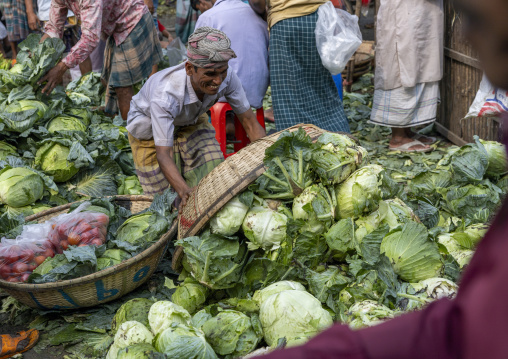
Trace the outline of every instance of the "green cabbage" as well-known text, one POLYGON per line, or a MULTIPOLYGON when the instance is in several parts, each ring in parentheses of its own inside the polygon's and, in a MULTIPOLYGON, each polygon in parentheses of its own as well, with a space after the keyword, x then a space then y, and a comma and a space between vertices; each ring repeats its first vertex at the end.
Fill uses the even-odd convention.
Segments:
POLYGON ((375 165, 368 165, 356 171, 344 182, 336 188, 338 212, 339 218, 357 218, 378 208, 379 201, 383 198, 388 198, 393 197, 393 192, 397 186, 393 182, 385 172, 381 166, 375 165))
POLYGON ((346 135, 331 133, 325 133, 319 137, 316 144, 321 148, 312 152, 312 166, 324 184, 340 184, 350 176, 355 170, 363 165, 367 161, 368 153, 363 147, 359 146, 351 139, 346 135))
POLYGON ((85 108, 71 108, 68 113, 79 118, 84 125, 88 127, 90 124, 91 119, 91 115, 90 111, 85 108))
POLYGON ((151 344, 145 343, 138 343, 140 344, 135 344, 125 348, 119 350, 118 352, 117 359, 165 359, 167 358, 164 354, 157 352, 155 348, 151 344))
POLYGON ((5 160, 7 156, 17 156, 17 154, 16 147, 13 146, 3 141, 0 141, 0 161, 5 160))
POLYGON ((260 305, 269 297, 274 294, 287 290, 293 290, 304 291, 306 290, 304 286, 298 282, 292 281, 281 281, 274 283, 263 289, 259 290, 254 293, 253 299, 260 305))
POLYGON ((226 238, 213 234, 207 229, 200 237, 190 237, 179 240, 176 244, 183 247, 186 255, 186 261, 189 267, 189 270, 193 277, 202 284, 213 289, 225 289, 234 287, 240 280, 243 270, 248 258, 248 254, 247 245, 239 242, 237 238, 233 237, 226 238))
POLYGON ((488 180, 485 180, 477 185, 470 184, 460 187, 454 186, 437 190, 443 197, 442 208, 454 216, 461 218, 466 218, 475 223, 485 223, 495 212, 500 203, 502 191, 488 180))
POLYGON ((287 290, 272 295, 262 302, 260 309, 260 319, 262 326, 265 340, 269 346, 273 346, 277 345, 279 339, 286 338, 288 346, 292 346, 301 344, 305 342, 310 338, 333 324, 331 315, 321 306, 321 302, 309 293, 305 291, 295 290, 287 290))
POLYGON ((169 224, 166 218, 165 218, 158 213, 149 211, 128 218, 118 229, 116 235, 116 242, 117 246, 131 253, 135 253, 145 249, 160 239, 161 236, 167 231, 169 224))
POLYGON ((173 323, 177 323, 186 325, 190 324, 191 317, 188 311, 181 306, 177 305, 170 301, 158 301, 152 305, 149 311, 148 315, 148 319, 152 332, 156 335, 162 333, 166 329, 170 327, 173 323))
POLYGON ((143 298, 134 298, 124 303, 117 311, 112 321, 111 328, 112 332, 116 333, 118 329, 124 322, 131 321, 135 321, 139 322, 148 327, 149 326, 148 315, 150 308, 155 303, 151 300, 143 298))
POLYGON ((249 250, 255 250, 261 248, 265 250, 273 250, 279 248, 281 243, 286 237, 286 232, 287 216, 284 214, 276 210, 269 207, 268 203, 265 202, 263 206, 258 206, 251 208, 245 217, 242 226, 245 235, 250 241, 248 245, 249 250))
POLYGON ((225 310, 220 312, 214 317, 206 321, 201 328, 205 335, 206 339, 210 344, 215 352, 220 355, 230 355, 233 357, 241 357, 253 351, 263 336, 259 336, 254 329, 250 318, 246 315, 238 311, 232 310, 225 310))
POLYGON ((139 180, 138 176, 134 175, 133 176, 129 176, 121 178, 121 184, 118 188, 118 194, 121 195, 141 195, 143 194, 143 190, 139 180))
POLYGON ((144 343, 151 344, 154 338, 151 332, 142 324, 138 322, 134 321, 127 321, 122 324, 119 328, 115 335, 113 344, 111 346, 107 354, 106 359, 117 359, 118 357, 119 350, 126 348, 132 345, 137 344, 144 343))
POLYGON ((36 153, 35 164, 40 167, 42 171, 48 175, 52 176, 55 182, 65 182, 71 179, 79 170, 75 165, 75 163, 67 160, 70 153, 70 148, 59 143, 55 142, 46 142, 43 146, 38 149, 36 153))
POLYGON ((44 183, 41 177, 30 169, 21 167, 13 168, 7 167, 0 171, 0 202, 15 208, 23 207, 33 203, 43 197, 44 189, 44 183))
POLYGON ((489 141, 479 140, 484 147, 487 153, 488 163, 486 174, 490 176, 496 177, 502 175, 506 173, 508 169, 508 161, 505 146, 497 141, 489 141))
POLYGON ((167 328, 157 336, 154 346, 158 351, 164 353, 169 358, 202 359, 217 359, 217 356, 211 346, 207 342, 203 334, 191 328, 181 324, 175 323, 167 328))
POLYGON ((383 238, 381 245, 381 253, 384 253, 392 263, 394 271, 404 280, 410 282, 415 282, 434 277, 438 277, 443 265, 437 244, 429 239, 427 230, 424 225, 415 222, 409 221, 402 226, 390 231, 387 236, 383 238))
POLYGON ((183 284, 177 287, 171 298, 174 303, 186 309, 190 314, 194 314, 206 301, 208 295, 209 289, 195 281, 190 278, 186 278, 183 284))
POLYGON ((330 196, 329 192, 322 186, 318 185, 312 185, 304 190, 299 196, 294 199, 292 211, 294 220, 304 220, 306 223, 302 230, 303 231, 307 231, 317 235, 323 233, 331 224, 335 217, 335 208, 336 204, 334 196, 330 196))
POLYGON ((2 120, 6 126, 8 130, 21 133, 33 127, 37 122, 43 118, 48 108, 44 103, 34 100, 22 100, 18 101, 15 101, 9 104, 5 109, 0 112, 0 120, 2 120))
POLYGON ((477 184, 483 180, 489 164, 487 151, 485 149, 478 140, 478 136, 474 136, 476 143, 467 144, 456 151, 451 157, 450 165, 453 172, 453 178, 454 182, 462 184, 477 184))
POLYGON ((51 120, 47 126, 48 131, 51 133, 66 131, 73 132, 86 132, 87 128, 83 122, 76 118, 68 116, 62 115, 63 116, 58 116, 51 120))
POLYGON ((215 215, 210 221, 210 228, 211 232, 217 234, 225 236, 229 236, 233 235, 238 232, 241 227, 245 217, 249 209, 250 208, 240 200, 238 196, 237 196, 232 199, 218 212, 215 215))
POLYGON ((112 266, 119 264, 123 261, 131 258, 131 255, 127 252, 121 249, 107 249, 102 256, 97 259, 97 270, 99 271, 112 266))

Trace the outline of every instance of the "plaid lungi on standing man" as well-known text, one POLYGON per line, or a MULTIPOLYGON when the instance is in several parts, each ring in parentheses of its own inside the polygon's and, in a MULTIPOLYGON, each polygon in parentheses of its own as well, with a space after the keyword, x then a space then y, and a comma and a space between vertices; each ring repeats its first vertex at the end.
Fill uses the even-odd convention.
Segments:
POLYGON ((143 16, 139 22, 134 28, 124 42, 118 46, 115 43, 114 37, 110 36, 107 41, 104 57, 104 64, 101 78, 107 82, 106 101, 106 105, 105 112, 112 114, 118 113, 117 108, 116 94, 113 88, 120 87, 128 87, 138 83, 148 78, 152 70, 152 66, 159 63, 162 58, 162 51, 154 23, 152 15, 147 12, 143 16))
POLYGON ((348 121, 345 114, 341 100, 331 74, 322 64, 317 48, 315 32, 318 14, 315 12, 309 15, 290 18, 279 21, 271 27, 269 45, 270 67, 270 75, 275 123, 278 131, 302 123, 313 124, 325 130, 336 132, 350 132, 348 121))
POLYGON ((0 8, 5 16, 7 32, 9 41, 14 42, 18 42, 24 40, 30 34, 30 30, 26 13, 25 0, 0 0, 0 8))
MULTIPOLYGON (((199 117, 198 121, 195 125, 178 127, 175 131, 175 142, 173 147, 174 153, 174 161, 187 184, 191 187, 197 186, 200 180, 224 160, 220 147, 215 137, 215 131, 213 127, 209 122, 208 114, 204 114, 199 117)), ((133 157, 138 177, 145 195, 153 195, 157 193, 161 193, 170 186, 161 169, 157 160, 154 140, 138 140, 129 133, 129 140, 133 153, 133 157)))

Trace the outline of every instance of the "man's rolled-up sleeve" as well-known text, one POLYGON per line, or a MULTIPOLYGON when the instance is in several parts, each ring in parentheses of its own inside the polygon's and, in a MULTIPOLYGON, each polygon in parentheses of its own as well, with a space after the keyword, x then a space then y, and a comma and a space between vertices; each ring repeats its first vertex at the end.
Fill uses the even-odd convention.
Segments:
POLYGON ((72 49, 67 57, 62 60, 69 68, 73 68, 81 63, 88 58, 93 51, 99 44, 101 37, 103 4, 103 0, 95 1, 97 0, 83 0, 80 5, 81 29, 82 34, 80 39, 72 49))
POLYGON ((224 95, 227 101, 230 105, 233 110, 236 114, 242 114, 250 109, 250 104, 247 98, 244 90, 242 86, 241 82, 236 73, 231 69, 231 78, 224 95))
POLYGON ((45 33, 52 38, 62 38, 65 22, 67 17, 68 9, 62 0, 52 0, 51 5, 49 16, 49 20, 45 26, 45 33))
POLYGON ((168 109, 166 105, 163 101, 159 100, 155 100, 150 102, 150 115, 152 123, 152 127, 154 142, 156 146, 160 146, 169 147, 173 146, 174 140, 174 120, 173 116, 168 109))

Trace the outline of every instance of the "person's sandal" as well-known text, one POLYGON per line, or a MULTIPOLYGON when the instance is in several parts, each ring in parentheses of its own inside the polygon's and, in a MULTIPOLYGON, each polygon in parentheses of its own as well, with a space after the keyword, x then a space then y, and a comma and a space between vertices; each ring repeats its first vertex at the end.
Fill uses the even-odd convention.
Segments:
POLYGON ((416 140, 418 141, 425 138, 430 140, 430 142, 423 143, 425 144, 423 145, 428 145, 432 144, 436 142, 437 138, 435 137, 428 136, 417 133, 413 133, 413 137, 410 137, 414 140, 416 140))
POLYGON ((31 349, 37 342, 39 338, 39 331, 35 329, 33 329, 26 331, 22 331, 16 334, 18 336, 14 336, 7 334, 0 335, 0 359, 6 359, 18 354, 25 352, 31 349))
POLYGON ((429 147, 425 144, 417 140, 395 147, 389 146, 390 151, 397 151, 411 153, 425 153, 433 151, 433 147, 429 147), (427 147, 429 148, 410 149, 415 146, 420 146, 427 147))

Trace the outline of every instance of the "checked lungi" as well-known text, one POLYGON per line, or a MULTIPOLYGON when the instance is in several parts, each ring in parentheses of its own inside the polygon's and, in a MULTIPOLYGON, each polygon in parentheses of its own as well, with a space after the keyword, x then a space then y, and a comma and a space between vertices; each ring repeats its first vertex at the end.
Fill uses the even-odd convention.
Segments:
POLYGON ((341 100, 331 74, 322 64, 317 48, 315 30, 319 14, 315 13, 309 15, 282 20, 278 22, 271 28, 269 44, 270 70, 270 75, 275 124, 278 131, 302 123, 313 124, 325 130, 336 132, 350 132, 348 121, 345 114, 341 100))
MULTIPOLYGON (((215 137, 215 130, 209 121, 207 113, 201 115, 195 125, 176 127, 174 138, 174 160, 176 165, 189 187, 195 187, 199 181, 225 160, 215 137)), ((159 165, 157 159, 154 140, 138 140, 129 134, 129 140, 132 150, 137 174, 145 195, 151 195, 161 193, 170 186, 159 165)))
POLYGON ((0 7, 5 17, 8 36, 9 41, 14 42, 18 42, 24 40, 30 34, 30 30, 26 13, 25 0, 0 0, 0 7))
POLYGON ((152 70, 152 66, 159 63, 162 58, 162 50, 155 27, 152 15, 147 12, 143 16, 121 45, 116 46, 114 37, 110 36, 107 41, 104 57, 104 64, 101 77, 107 84, 105 111, 110 114, 116 114, 118 110, 114 88, 119 87, 128 87, 138 83, 148 78, 152 70))

